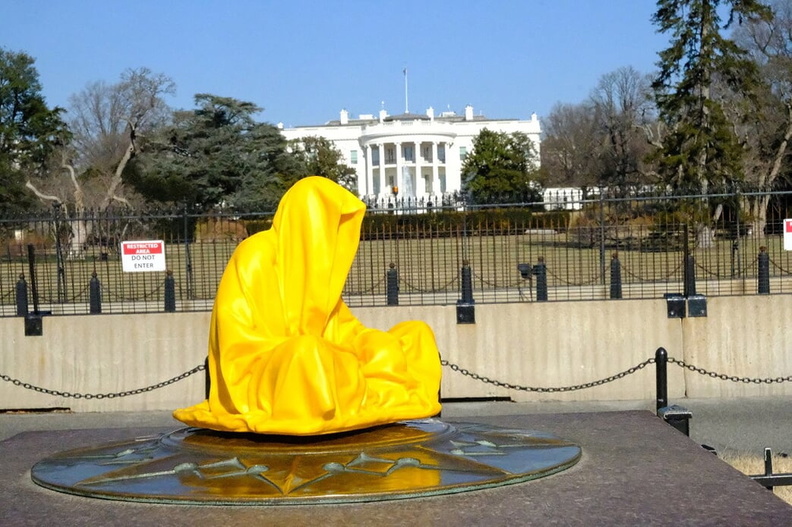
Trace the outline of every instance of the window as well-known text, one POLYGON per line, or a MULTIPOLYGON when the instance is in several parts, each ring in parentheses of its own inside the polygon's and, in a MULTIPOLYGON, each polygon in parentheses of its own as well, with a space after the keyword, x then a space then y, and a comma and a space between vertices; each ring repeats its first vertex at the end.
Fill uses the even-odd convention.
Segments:
POLYGON ((423 145, 421 148, 421 153, 422 157, 425 161, 430 162, 432 161, 432 148, 431 146, 423 145))
POLYGON ((464 161, 467 155, 467 149, 465 146, 461 146, 459 149, 460 156, 460 160, 463 161, 464 161))
POLYGON ((438 145, 438 159, 440 162, 445 163, 445 146, 445 144, 438 145))
POLYGON ((395 148, 393 147, 387 147, 385 151, 386 161, 387 164, 393 164, 396 162, 395 157, 395 148))
POLYGON ((409 161, 414 161, 414 148, 411 146, 404 146, 402 149, 403 153, 403 156, 404 160, 409 161))
POLYGON ((357 150, 352 150, 350 153, 350 162, 353 164, 357 164, 358 160, 358 154, 357 150))
POLYGON ((377 148, 371 150, 372 158, 372 165, 375 166, 379 166, 380 162, 380 150, 381 149, 377 148))

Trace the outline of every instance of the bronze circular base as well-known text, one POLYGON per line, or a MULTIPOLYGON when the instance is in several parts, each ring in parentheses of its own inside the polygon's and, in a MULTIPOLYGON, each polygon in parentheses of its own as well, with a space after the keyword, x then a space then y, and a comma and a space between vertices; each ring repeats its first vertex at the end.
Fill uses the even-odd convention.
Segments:
POLYGON ((424 419, 335 435, 306 437, 223 433, 204 429, 186 428, 160 435, 59 453, 37 463, 31 470, 32 481, 46 488, 71 494, 106 499, 156 503, 220 505, 294 505, 391 500, 453 493, 524 482, 561 471, 575 464, 582 454, 579 446, 544 433, 467 423, 447 423, 433 419, 424 419))

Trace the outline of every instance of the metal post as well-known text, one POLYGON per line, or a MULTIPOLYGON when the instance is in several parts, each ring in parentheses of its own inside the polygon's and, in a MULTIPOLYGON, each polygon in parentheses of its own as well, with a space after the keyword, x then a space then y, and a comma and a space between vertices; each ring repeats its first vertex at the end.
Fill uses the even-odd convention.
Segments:
POLYGON ((93 271, 89 284, 89 298, 90 314, 99 314, 102 312, 101 287, 96 271, 93 271))
MULTIPOLYGON (((187 205, 185 204, 183 212, 183 233, 185 249, 185 260, 186 282, 186 299, 193 299, 193 279, 191 254, 190 250, 191 234, 189 227, 189 219, 187 205)), ((174 306, 175 304, 175 295, 174 297, 174 306)))
POLYGON ((618 252, 614 252, 612 256, 610 272, 611 273, 610 282, 610 299, 622 299, 622 281, 620 263, 618 256, 618 252))
POLYGON ((469 304, 474 302, 473 296, 472 273, 468 260, 464 260, 461 270, 461 302, 465 304, 469 304))
POLYGON ((35 249, 33 244, 28 244, 28 253, 29 275, 31 279, 31 291, 33 303, 34 310, 32 311, 35 313, 39 313, 39 309, 37 285, 36 277, 35 272, 35 249))
POLYGON ((739 273, 739 241, 735 240, 732 245, 731 252, 731 277, 736 278, 739 273))
POLYGON ((600 186, 599 191, 599 216, 600 228, 599 251, 600 274, 601 284, 605 285, 605 231, 604 194, 604 187, 600 186))
POLYGON ((204 362, 205 380, 205 398, 209 400, 211 388, 211 378, 209 366, 209 360, 208 355, 204 362))
POLYGON ((164 310, 167 312, 176 312, 175 280, 172 271, 168 269, 165 280, 164 297, 164 310))
POLYGON ((66 282, 65 267, 62 243, 61 242, 61 203, 56 201, 53 205, 54 211, 55 240, 56 250, 57 272, 57 299, 58 303, 66 303, 66 282))
MULTIPOLYGON (((765 448, 764 453, 764 463, 765 475, 770 476, 774 475, 773 469, 772 456, 772 452, 770 448, 765 448)), ((773 491, 774 487, 773 485, 768 485, 765 487, 769 490, 773 491)))
POLYGON ((386 291, 387 305, 392 306, 399 305, 399 292, 398 273, 394 263, 390 263, 389 268, 386 272, 386 291))
POLYGON ((538 257, 538 263, 533 268, 533 273, 536 277, 536 301, 548 301, 547 271, 546 264, 545 264, 543 255, 538 257))
MULTIPOLYGON (((43 336, 43 323, 42 316, 44 313, 39 310, 37 283, 35 272, 35 250, 33 244, 28 244, 28 253, 29 273, 31 280, 31 292, 34 309, 32 313, 25 314, 24 323, 24 330, 25 336, 43 336)), ((48 311, 46 314, 50 314, 48 311)))
POLYGON ((28 299, 27 284, 24 277, 24 274, 20 274, 19 278, 16 284, 16 312, 17 316, 24 316, 28 314, 28 299))
POLYGON ((770 294, 770 262, 769 255, 767 252, 767 247, 761 245, 758 257, 758 294, 770 294))
POLYGON ((696 295, 695 259, 694 255, 688 255, 685 260, 684 285, 684 296, 688 297, 696 295))
POLYGON ((667 383, 667 362, 668 356, 667 351, 661 347, 656 350, 655 358, 656 370, 656 408, 659 416, 659 410, 668 406, 667 383))
POLYGON ((463 260, 460 273, 461 281, 461 297, 457 302, 457 324, 475 324, 475 302, 473 298, 472 273, 468 260, 463 260))

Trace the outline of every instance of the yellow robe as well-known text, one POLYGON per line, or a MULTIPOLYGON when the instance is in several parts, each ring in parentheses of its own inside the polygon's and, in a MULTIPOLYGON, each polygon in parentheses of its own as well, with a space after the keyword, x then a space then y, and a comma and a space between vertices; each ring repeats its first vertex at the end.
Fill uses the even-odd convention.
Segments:
POLYGON ((208 400, 191 407, 174 411, 175 418, 189 425, 225 431, 296 435, 327 434, 434 415, 440 411, 438 396, 441 372, 439 355, 432 331, 423 321, 402 322, 387 332, 368 328, 355 318, 341 298, 342 289, 356 253, 365 205, 349 192, 326 178, 310 177, 299 181, 283 196, 270 229, 247 238, 235 249, 219 285, 212 315, 209 343, 210 394, 208 400))

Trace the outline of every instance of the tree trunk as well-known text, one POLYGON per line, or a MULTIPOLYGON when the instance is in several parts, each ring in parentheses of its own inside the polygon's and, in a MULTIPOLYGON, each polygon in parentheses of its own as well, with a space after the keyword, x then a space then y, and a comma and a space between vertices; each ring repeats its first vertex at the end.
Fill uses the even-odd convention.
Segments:
MULTIPOLYGON (((783 138, 776 151, 771 165, 769 171, 761 176, 759 182, 761 190, 765 191, 769 191, 780 173, 789 143, 792 138, 792 100, 787 100, 785 105, 787 112, 787 123, 785 132, 783 138)), ((759 236, 764 236, 767 220, 767 211, 770 201, 769 194, 746 198, 746 208, 749 212, 754 233, 759 236)))
POLYGON ((71 234, 69 240, 69 248, 67 254, 67 258, 72 259, 83 257, 87 240, 91 233, 92 225, 86 221, 85 216, 84 194, 82 188, 77 179, 73 166, 64 160, 61 167, 68 171, 74 188, 75 218, 71 223, 71 234))
POLYGON ((764 236, 767 222, 767 211, 771 196, 768 194, 761 194, 763 195, 744 197, 744 206, 748 212, 750 219, 753 233, 758 236, 764 236))
POLYGON ((100 205, 100 211, 106 210, 112 202, 117 199, 116 192, 122 183, 122 175, 125 168, 135 152, 135 146, 133 138, 134 136, 134 131, 132 131, 130 137, 130 141, 122 158, 116 168, 113 177, 110 182, 107 192, 100 205))

